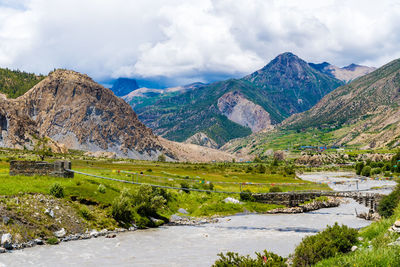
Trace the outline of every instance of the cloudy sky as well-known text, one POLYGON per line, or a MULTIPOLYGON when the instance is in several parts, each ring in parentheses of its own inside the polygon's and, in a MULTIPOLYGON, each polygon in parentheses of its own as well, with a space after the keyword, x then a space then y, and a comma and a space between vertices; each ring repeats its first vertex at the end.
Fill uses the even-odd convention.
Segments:
POLYGON ((98 81, 105 82, 117 77, 133 77, 145 80, 159 80, 168 85, 184 84, 195 81, 209 82, 229 77, 239 77, 259 69, 280 53, 290 51, 309 62, 327 61, 338 66, 344 66, 354 62, 378 67, 393 59, 400 58, 400 2, 387 0, 374 1, 358 0, 302 0, 150 0, 0 0, 0 67, 16 68, 27 71, 46 74, 54 68, 69 68, 88 74, 98 81))

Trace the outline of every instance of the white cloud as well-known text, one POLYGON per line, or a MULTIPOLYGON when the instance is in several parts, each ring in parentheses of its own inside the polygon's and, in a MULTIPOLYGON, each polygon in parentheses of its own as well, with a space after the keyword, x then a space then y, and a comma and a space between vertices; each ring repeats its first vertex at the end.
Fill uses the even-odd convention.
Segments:
POLYGON ((379 1, 311 0, 302 1, 254 0, 134 0, 67 0, 33 0, 11 1, 0 2, 0 66, 18 68, 29 71, 46 73, 54 68, 63 67, 85 72, 97 79, 105 79, 109 77, 126 76, 146 78, 157 76, 167 78, 176 82, 207 81, 216 77, 241 76, 260 68, 279 53, 290 51, 311 62, 327 61, 340 66, 357 63, 379 66, 400 56, 400 6, 397 1, 383 0, 379 1))

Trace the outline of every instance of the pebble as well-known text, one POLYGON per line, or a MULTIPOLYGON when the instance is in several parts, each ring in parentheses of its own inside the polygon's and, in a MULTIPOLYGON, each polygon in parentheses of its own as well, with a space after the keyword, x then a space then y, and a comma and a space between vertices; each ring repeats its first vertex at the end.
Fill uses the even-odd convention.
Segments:
POLYGON ((7 234, 3 234, 1 238, 1 245, 6 249, 13 249, 12 242, 12 235, 9 233, 5 233, 7 234))
POLYGON ((61 230, 54 232, 54 234, 57 238, 61 238, 65 236, 66 234, 66 232, 64 228, 61 229, 61 230))

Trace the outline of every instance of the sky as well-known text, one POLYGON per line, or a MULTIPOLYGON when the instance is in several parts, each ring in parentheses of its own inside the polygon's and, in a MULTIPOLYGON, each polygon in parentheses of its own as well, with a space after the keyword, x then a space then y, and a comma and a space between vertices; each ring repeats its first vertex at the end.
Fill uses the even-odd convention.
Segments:
POLYGON ((281 52, 292 52, 308 62, 319 63, 325 61, 341 67, 354 63, 378 67, 400 56, 400 1, 382 0, 378 1, 366 0, 230 0, 40 0, 0 0, 0 66, 32 72, 46 74, 57 67, 71 69, 87 74, 99 82, 108 83, 119 77, 129 77, 152 82, 158 86, 172 86, 186 84, 197 81, 207 82, 243 76, 261 68, 281 52))

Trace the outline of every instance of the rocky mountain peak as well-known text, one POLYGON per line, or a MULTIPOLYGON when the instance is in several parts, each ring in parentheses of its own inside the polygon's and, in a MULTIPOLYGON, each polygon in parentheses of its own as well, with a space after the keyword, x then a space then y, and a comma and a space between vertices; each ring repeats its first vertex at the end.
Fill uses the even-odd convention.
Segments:
POLYGON ((24 114, 38 132, 60 143, 64 144, 69 148, 91 151, 105 151, 114 152, 119 156, 143 159, 156 159, 161 152, 172 156, 171 153, 164 148, 152 131, 141 123, 132 109, 127 103, 113 94, 111 90, 105 88, 86 75, 68 70, 56 70, 26 93, 13 101, 13 105, 19 114, 24 114))

